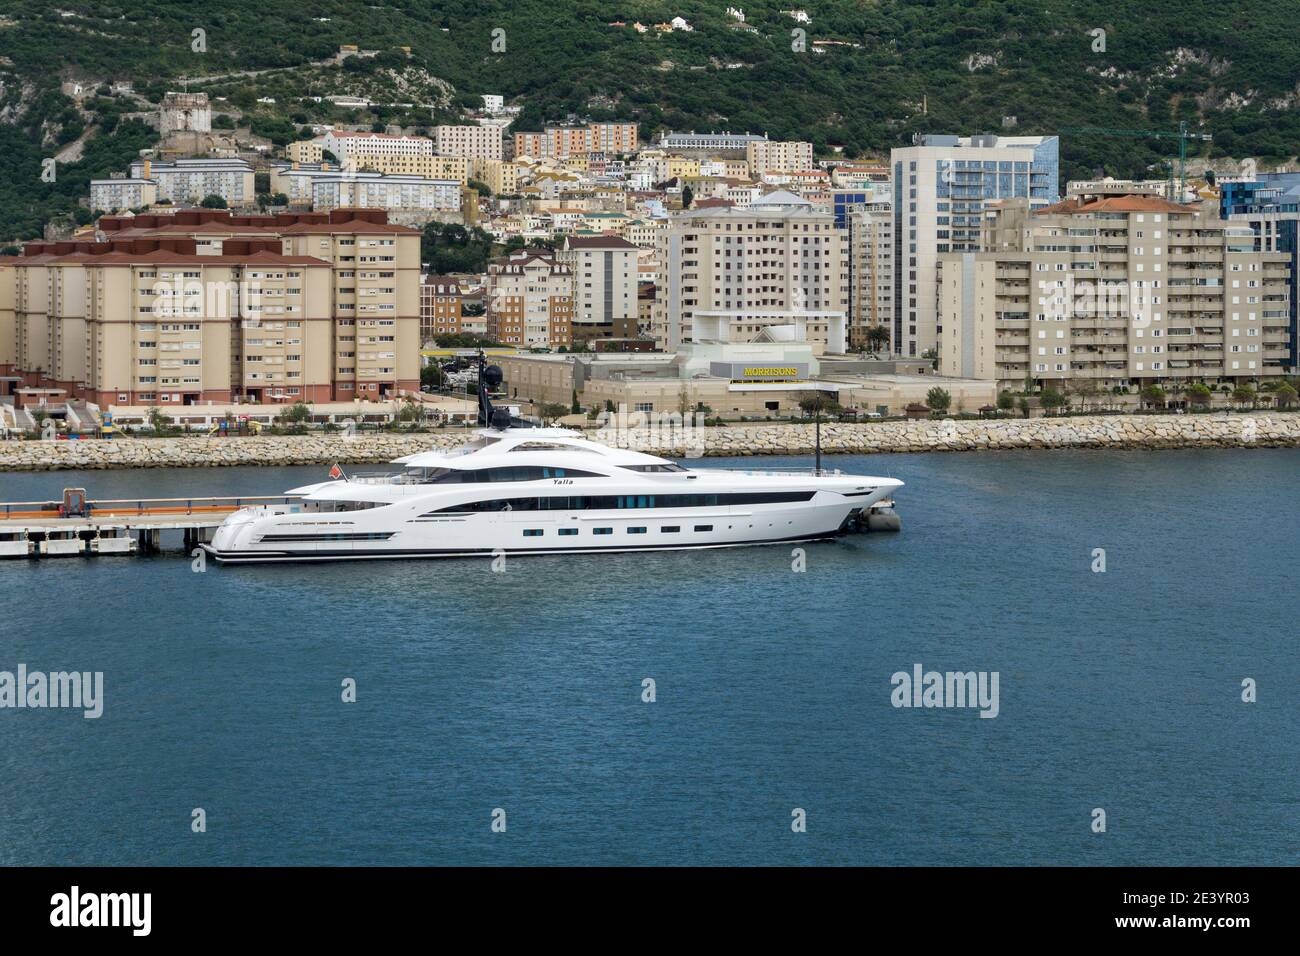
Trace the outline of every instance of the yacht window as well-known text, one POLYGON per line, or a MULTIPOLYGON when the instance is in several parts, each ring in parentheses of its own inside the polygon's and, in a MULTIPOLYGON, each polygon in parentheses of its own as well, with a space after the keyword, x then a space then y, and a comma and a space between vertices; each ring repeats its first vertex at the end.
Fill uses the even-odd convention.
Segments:
POLYGON ((813 491, 795 491, 791 492, 766 492, 642 495, 605 495, 518 497, 489 499, 458 504, 424 513, 420 517, 430 517, 436 514, 548 510, 572 511, 595 510, 615 510, 653 508, 682 508, 785 503, 807 501, 813 497, 813 491))
POLYGON ((632 465, 621 466, 626 470, 643 473, 676 473, 685 472, 688 470, 674 463, 662 463, 660 464, 632 465))
POLYGON ((613 528, 593 528, 593 534, 598 535, 609 535, 613 533, 613 528))
POLYGON ((572 536, 578 534, 578 528, 561 528, 558 532, 560 536, 572 536))
POLYGON ((413 468, 407 470, 418 483, 480 483, 541 480, 550 478, 603 477, 607 476, 576 469, 540 466, 506 466, 483 469, 413 468))
POLYGON ((693 529, 697 532, 708 532, 713 530, 713 525, 695 525, 693 529))
POLYGON ((525 529, 522 534, 526 537, 535 537, 544 535, 543 529, 525 529))
POLYGON ((539 442, 527 442, 511 448, 508 452, 555 451, 580 452, 593 453, 594 449, 573 445, 539 442))
POLYGON ((332 500, 304 501, 303 512, 333 513, 366 510, 384 506, 388 503, 381 502, 332 500))
POLYGON ((659 529, 663 533, 676 533, 680 532, 680 526, 664 526, 659 529))
POLYGON ((627 528, 627 533, 632 534, 646 534, 647 528, 643 526, 641 527, 631 527, 627 528))

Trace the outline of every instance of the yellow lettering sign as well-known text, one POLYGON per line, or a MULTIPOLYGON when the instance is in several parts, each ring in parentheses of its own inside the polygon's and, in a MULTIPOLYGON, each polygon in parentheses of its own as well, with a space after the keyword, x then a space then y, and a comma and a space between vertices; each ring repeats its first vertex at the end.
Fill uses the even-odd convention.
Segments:
POLYGON ((754 367, 752 368, 743 368, 743 375, 746 377, 784 377, 790 378, 798 376, 798 370, 793 367, 754 367))

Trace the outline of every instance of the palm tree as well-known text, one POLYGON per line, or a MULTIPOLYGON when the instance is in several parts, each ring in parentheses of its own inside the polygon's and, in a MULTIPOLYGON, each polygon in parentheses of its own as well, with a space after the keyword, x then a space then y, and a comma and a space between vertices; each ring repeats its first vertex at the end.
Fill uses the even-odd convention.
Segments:
POLYGON ((883 326, 877 325, 869 328, 866 333, 867 343, 870 351, 874 354, 879 351, 882 347, 887 347, 890 340, 890 332, 883 326))

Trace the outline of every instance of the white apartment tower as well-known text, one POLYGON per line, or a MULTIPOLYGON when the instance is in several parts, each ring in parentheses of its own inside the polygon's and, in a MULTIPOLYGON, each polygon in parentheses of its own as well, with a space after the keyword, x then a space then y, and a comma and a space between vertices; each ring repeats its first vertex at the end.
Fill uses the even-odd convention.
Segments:
POLYGON ((936 317, 936 267, 939 254, 980 250, 980 226, 987 201, 1023 197, 1033 206, 1045 206, 1059 199, 1059 142, 1057 137, 1008 137, 988 134, 975 136, 925 135, 914 146, 892 150, 894 233, 894 347, 898 355, 920 356, 937 347, 942 331, 936 317))
POLYGON ((723 205, 692 209, 674 216, 669 227, 660 233, 657 255, 659 265, 653 329, 659 347, 673 351, 684 342, 749 342, 757 339, 810 342, 816 349, 837 353, 846 352, 848 287, 842 231, 835 228, 833 215, 788 192, 776 192, 760 198, 745 210, 723 205))

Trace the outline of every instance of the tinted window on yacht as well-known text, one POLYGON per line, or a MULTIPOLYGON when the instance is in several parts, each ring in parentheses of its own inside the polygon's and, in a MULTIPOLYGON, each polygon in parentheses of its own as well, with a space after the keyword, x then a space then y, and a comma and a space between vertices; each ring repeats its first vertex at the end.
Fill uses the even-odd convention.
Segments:
POLYGON ((412 469, 417 472, 416 479, 421 483, 468 483, 513 482, 568 477, 608 477, 598 474, 576 469, 538 466, 507 466, 472 470, 439 468, 427 469, 412 469))
POLYGON ((661 463, 659 464, 632 465, 622 466, 625 470, 637 472, 648 473, 685 472, 687 469, 672 463, 661 463))
POLYGON ((810 491, 703 494, 550 496, 497 498, 454 505, 425 513, 422 518, 436 514, 552 510, 570 511, 581 510, 610 510, 656 508, 682 508, 800 502, 810 500, 815 492, 810 491))

